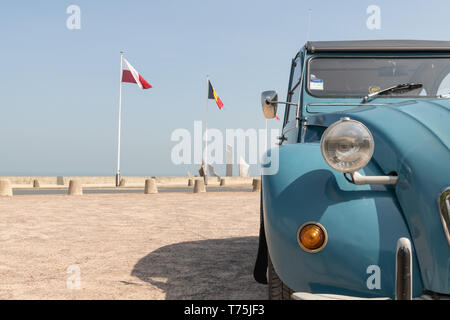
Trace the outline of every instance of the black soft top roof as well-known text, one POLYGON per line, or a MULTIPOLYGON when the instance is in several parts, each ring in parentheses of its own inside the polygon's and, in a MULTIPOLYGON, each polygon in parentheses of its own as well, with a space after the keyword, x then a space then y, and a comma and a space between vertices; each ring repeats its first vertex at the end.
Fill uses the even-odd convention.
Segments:
POLYGON ((450 41, 419 40, 358 40, 356 41, 317 41, 307 42, 305 46, 308 52, 314 53, 317 52, 393 52, 403 51, 426 52, 441 52, 445 51, 450 52, 450 41))

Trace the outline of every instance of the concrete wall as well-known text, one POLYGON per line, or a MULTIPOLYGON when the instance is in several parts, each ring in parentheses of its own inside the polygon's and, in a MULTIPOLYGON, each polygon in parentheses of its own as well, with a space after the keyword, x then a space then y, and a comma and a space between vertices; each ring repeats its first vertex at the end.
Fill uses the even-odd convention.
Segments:
MULTIPOLYGON (((40 187, 58 187, 58 180, 65 183, 60 187, 67 187, 70 180, 80 180, 83 185, 89 187, 115 187, 115 176, 73 176, 60 178, 53 176, 2 176, 0 179, 8 179, 14 188, 27 187, 33 187, 33 180, 37 179, 40 183, 40 187)), ((155 179, 158 186, 165 187, 187 187, 189 177, 158 177, 138 176, 131 177, 124 176, 121 178, 125 179, 125 187, 144 187, 146 179, 153 178, 155 179)), ((252 186, 252 177, 223 177, 226 183, 226 187, 252 186)), ((208 177, 208 186, 219 186, 220 181, 219 178, 213 177, 208 177)), ((200 177, 194 177, 191 179, 200 179, 200 177)))

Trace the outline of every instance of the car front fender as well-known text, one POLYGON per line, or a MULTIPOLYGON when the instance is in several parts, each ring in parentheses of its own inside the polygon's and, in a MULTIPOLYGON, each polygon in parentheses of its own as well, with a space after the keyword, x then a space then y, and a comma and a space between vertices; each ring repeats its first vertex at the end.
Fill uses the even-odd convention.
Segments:
MULTIPOLYGON (((395 297, 395 257, 397 240, 402 237, 411 237, 392 187, 380 185, 376 186, 363 185, 359 186, 350 183, 344 178, 343 174, 333 170, 325 163, 318 143, 289 144, 279 148, 279 168, 276 174, 263 176, 263 191, 264 227, 268 250, 276 272, 284 283, 295 291, 318 293, 353 295, 365 297, 395 297), (316 253, 308 253, 299 246, 297 239, 297 233, 300 226, 311 221, 319 223, 325 227, 328 235, 328 241, 324 249, 316 253)), ((413 253, 413 296, 420 296, 423 292, 422 281, 414 251, 413 253)), ((367 175, 382 175, 376 164, 371 162, 359 173, 367 175)))

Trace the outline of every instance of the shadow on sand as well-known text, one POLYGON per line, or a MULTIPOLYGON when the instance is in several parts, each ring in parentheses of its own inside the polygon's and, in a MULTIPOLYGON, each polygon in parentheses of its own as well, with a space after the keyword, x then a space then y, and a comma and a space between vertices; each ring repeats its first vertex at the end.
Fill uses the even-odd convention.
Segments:
POLYGON ((265 285, 258 284, 253 278, 253 269, 258 247, 258 237, 241 237, 239 238, 216 239, 178 243, 162 247, 150 253, 138 261, 134 267, 131 275, 160 288, 166 293, 166 299, 267 299, 267 289, 265 285))

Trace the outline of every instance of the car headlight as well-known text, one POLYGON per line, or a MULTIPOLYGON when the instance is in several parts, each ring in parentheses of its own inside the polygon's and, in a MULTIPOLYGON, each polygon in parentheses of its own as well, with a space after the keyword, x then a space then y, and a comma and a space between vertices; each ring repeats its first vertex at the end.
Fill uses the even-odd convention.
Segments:
POLYGON ((328 127, 322 136, 321 141, 321 151, 324 158, 330 167, 340 172, 349 173, 355 172, 366 166, 372 157, 374 149, 374 141, 371 133, 367 127, 359 122, 348 118, 344 118, 328 127))

